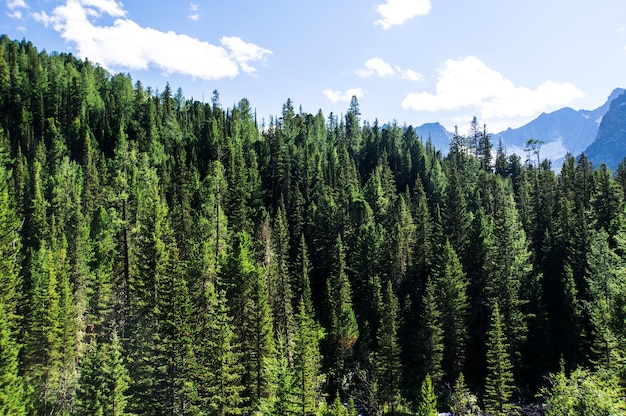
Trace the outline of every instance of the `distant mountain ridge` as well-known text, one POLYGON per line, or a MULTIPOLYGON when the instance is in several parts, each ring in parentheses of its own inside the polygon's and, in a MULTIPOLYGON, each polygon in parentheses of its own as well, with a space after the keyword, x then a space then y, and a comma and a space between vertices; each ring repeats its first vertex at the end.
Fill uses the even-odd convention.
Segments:
POLYGON ((526 142, 531 138, 544 141, 540 155, 542 159, 550 159, 554 165, 560 166, 564 157, 568 152, 575 156, 577 156, 590 146, 597 137, 600 124, 604 116, 609 110, 611 102, 623 94, 626 90, 616 87, 603 105, 593 110, 574 110, 568 107, 560 109, 548 114, 543 113, 534 120, 516 129, 508 129, 492 136, 495 147, 501 138, 508 154, 515 153, 521 156, 525 155, 524 149, 526 142))
POLYGON ((436 122, 434 123, 427 123, 415 128, 415 131, 425 144, 429 138, 435 149, 440 150, 445 154, 447 154, 450 145, 450 141, 454 134, 448 131, 440 123, 436 122))
POLYGON ((598 129, 597 136, 593 143, 586 149, 585 153, 594 166, 598 166, 604 162, 612 171, 615 171, 620 162, 626 157, 626 93, 624 93, 610 102, 610 107, 603 117, 598 129))
MULTIPOLYGON (((584 151, 596 167, 601 163, 606 163, 613 171, 626 154, 626 136, 620 136, 626 129, 626 94, 626 89, 616 88, 611 93, 604 104, 593 110, 577 110, 567 107, 548 113, 543 113, 533 120, 518 128, 506 130, 492 135, 492 142, 495 151, 501 139, 507 154, 515 153, 525 158, 524 148, 529 138, 543 141, 540 153, 540 158, 551 160, 553 168, 559 168, 567 152, 577 157, 584 151), (604 122, 605 116, 610 112, 614 113, 604 122), (619 99, 618 104, 612 104, 619 99)), ((435 148, 446 154, 453 134, 438 123, 427 123, 415 128, 416 133, 425 142, 430 138, 435 148)))

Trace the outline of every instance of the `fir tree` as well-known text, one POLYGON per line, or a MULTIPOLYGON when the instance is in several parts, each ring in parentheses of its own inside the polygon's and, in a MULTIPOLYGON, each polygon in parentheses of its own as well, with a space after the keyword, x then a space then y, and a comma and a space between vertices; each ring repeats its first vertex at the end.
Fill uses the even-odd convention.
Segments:
POLYGON ((25 394, 23 379, 18 373, 18 364, 19 348, 11 328, 11 322, 7 317, 5 305, 0 301, 0 414, 17 416, 26 415, 26 406, 27 398, 25 394))
POLYGON ((449 380, 455 380, 463 367, 465 362, 465 351, 468 334, 467 323, 469 304, 467 293, 469 283, 456 254, 450 243, 446 241, 436 273, 436 282, 439 307, 442 312, 441 317, 444 347, 443 354, 443 367, 449 380))
POLYGON ((421 416, 437 416, 437 401, 433 386, 433 384, 429 374, 426 375, 421 385, 416 415, 421 416))
POLYGON ((513 380, 512 366, 507 349, 508 345, 498 304, 496 303, 493 308, 487 343, 487 378, 485 384, 484 404, 487 412, 496 416, 505 416, 512 407, 510 401, 514 389, 513 380))
POLYGON ((430 379, 436 384, 442 380, 443 374, 442 364, 444 347, 443 331, 441 324, 441 313, 437 304, 435 294, 436 287, 434 282, 429 278, 426 283, 425 292, 422 301, 422 314, 418 323, 417 342, 415 348, 419 351, 418 355, 420 368, 422 369, 422 377, 428 374, 430 379))
POLYGON ((378 386, 378 402, 383 405, 388 404, 394 406, 399 394, 400 388, 401 367, 400 360, 400 349, 397 338, 398 328, 398 302, 392 289, 391 283, 389 280, 383 293, 381 317, 377 337, 377 351, 375 354, 375 370, 376 382, 378 386))
POLYGON ((296 393, 296 400, 300 414, 304 415, 316 413, 319 402, 322 396, 322 385, 323 377, 321 373, 321 356, 319 347, 319 343, 321 336, 321 330, 315 322, 307 309, 307 302, 303 297, 300 301, 296 318, 296 328, 294 351, 294 371, 295 375, 294 386, 296 393))
POLYGON ((206 287, 205 316, 198 343, 196 347, 200 368, 203 370, 200 377, 199 393, 209 414, 221 416, 242 414, 243 391, 245 387, 241 383, 242 367, 232 326, 232 319, 228 314, 225 292, 217 292, 214 285, 209 282, 206 287))

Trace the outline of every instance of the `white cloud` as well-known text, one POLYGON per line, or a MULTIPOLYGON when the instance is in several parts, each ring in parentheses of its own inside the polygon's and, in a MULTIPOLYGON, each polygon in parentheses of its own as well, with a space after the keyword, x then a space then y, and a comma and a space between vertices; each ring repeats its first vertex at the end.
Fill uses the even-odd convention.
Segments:
POLYGON ((193 21, 198 21, 200 18, 200 14, 198 13, 199 9, 199 4, 191 3, 189 8, 192 13, 186 17, 189 17, 187 18, 193 21))
POLYGON ((26 4, 24 0, 7 0, 7 6, 10 10, 14 10, 19 8, 23 8, 27 9, 29 8, 27 4, 26 4))
POLYGON ((324 90, 323 93, 332 103, 343 102, 348 102, 351 100, 352 96, 356 96, 358 98, 362 97, 367 92, 361 88, 353 88, 347 90, 344 92, 328 89, 324 90))
POLYGON ((404 79, 417 82, 423 80, 423 75, 414 71, 410 69, 404 69, 402 70, 398 68, 397 69, 401 78, 404 79))
POLYGON ((6 2, 7 8, 11 11, 6 13, 10 18, 18 20, 22 19, 23 15, 22 9, 29 9, 29 7, 24 0, 9 0, 6 2))
POLYGON ((383 59, 379 58, 372 58, 365 62, 365 68, 356 71, 357 75, 362 78, 366 78, 374 74, 381 77, 395 75, 395 71, 390 64, 386 63, 383 59))
POLYGON ((423 79, 422 75, 410 69, 403 69, 398 66, 393 67, 382 59, 375 57, 377 58, 372 58, 365 62, 365 68, 355 71, 358 77, 365 78, 375 75, 381 77, 388 77, 397 76, 403 79, 414 81, 420 81, 423 79))
POLYGON ((237 76, 241 70, 248 73, 254 72, 253 63, 263 61, 273 52, 235 37, 223 37, 219 46, 171 31, 164 32, 148 27, 142 27, 132 20, 125 18, 126 12, 118 2, 111 0, 66 0, 65 4, 56 7, 50 16, 44 12, 33 14, 34 18, 59 32, 64 39, 76 45, 77 55, 98 63, 106 68, 117 67, 136 69, 146 69, 152 66, 160 68, 167 73, 178 73, 208 80, 237 76), (98 26, 89 19, 103 14, 116 18, 112 26, 98 26))
POLYGON ((86 7, 91 7, 91 9, 87 9, 89 13, 95 16, 99 16, 103 14, 103 13, 113 17, 122 17, 126 15, 126 11, 123 9, 123 5, 113 0, 74 0, 67 3, 77 3, 81 4, 86 7))
POLYGON ((387 0, 386 3, 380 4, 376 7, 376 11, 380 14, 382 18, 374 22, 375 25, 380 25, 385 31, 395 25, 401 25, 406 21, 416 16, 428 14, 431 8, 431 4, 430 0, 387 0))
POLYGON ((425 92, 409 93, 401 104, 404 109, 433 112, 443 110, 456 110, 464 108, 470 108, 478 111, 483 119, 492 119, 531 116, 550 107, 565 105, 574 99, 584 96, 583 92, 570 83, 558 83, 551 81, 546 81, 534 89, 514 85, 512 81, 496 71, 491 69, 478 59, 471 56, 455 60, 447 60, 443 67, 438 71, 438 79, 435 94, 425 92))

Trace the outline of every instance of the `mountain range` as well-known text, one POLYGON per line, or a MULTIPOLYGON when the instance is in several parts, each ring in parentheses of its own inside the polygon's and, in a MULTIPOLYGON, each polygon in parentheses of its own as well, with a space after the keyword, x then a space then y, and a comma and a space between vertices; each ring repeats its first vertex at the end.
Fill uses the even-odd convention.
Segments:
MULTIPOLYGON (((577 110, 567 107, 548 113, 543 113, 532 121, 518 128, 506 130, 492 135, 492 142, 495 150, 501 139, 507 154, 519 154, 525 161, 526 154, 524 148, 528 139, 536 139, 543 142, 540 152, 540 158, 552 160, 552 168, 559 169, 567 152, 577 157, 584 151, 595 166, 605 163, 613 172, 619 163, 626 155, 626 89, 616 87, 603 105, 593 110, 577 110)), ((447 152, 452 134, 439 123, 428 123, 414 129, 425 142, 429 137, 436 148, 447 152)))

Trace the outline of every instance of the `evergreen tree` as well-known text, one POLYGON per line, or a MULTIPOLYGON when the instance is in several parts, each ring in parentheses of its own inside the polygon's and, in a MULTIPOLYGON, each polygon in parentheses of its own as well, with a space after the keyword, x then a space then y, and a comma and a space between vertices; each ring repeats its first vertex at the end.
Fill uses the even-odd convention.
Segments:
POLYGON ((232 319, 228 314, 225 292, 217 292, 214 285, 209 282, 206 288, 205 314, 198 344, 196 348, 201 371, 199 393, 208 414, 222 416, 238 415, 242 413, 241 405, 244 399, 242 395, 245 387, 241 383, 242 367, 232 326, 232 319))
POLYGON ((443 375, 442 365, 444 346, 444 337, 441 321, 441 313, 438 306, 435 293, 436 287, 434 282, 429 278, 426 283, 425 292, 422 301, 422 314, 419 321, 417 333, 417 342, 415 348, 418 350, 419 364, 422 371, 422 377, 428 374, 430 379, 437 385, 442 379, 443 375))
POLYGON ((455 380, 465 364, 465 351, 468 334, 467 321, 469 306, 467 295, 469 283, 457 256, 448 240, 442 252, 440 263, 437 268, 435 281, 443 331, 443 368, 449 380, 455 380))
POLYGON ((438 412, 437 411, 437 401, 432 382, 429 374, 427 374, 424 379, 421 385, 420 393, 416 415, 421 416, 436 416, 438 412))
POLYGON ((484 404, 487 412, 496 416, 505 416, 512 407, 510 401, 514 389, 513 380, 512 365, 509 356, 508 349, 508 345, 498 304, 496 303, 493 308, 487 343, 487 378, 485 384, 484 404))
POLYGON ((319 347, 319 343, 321 336, 321 330, 311 316, 311 312, 307 310, 307 302, 303 296, 300 301, 296 318, 297 330, 296 328, 294 351, 294 371, 295 375, 294 386, 296 393, 296 401, 300 415, 315 414, 322 396, 322 385, 323 377, 321 374, 321 356, 319 347))
POLYGON ((398 328, 398 302, 392 289, 391 281, 388 281, 385 289, 383 293, 381 319, 378 329, 377 340, 378 348, 375 354, 375 375, 378 388, 378 403, 382 405, 388 405, 395 406, 397 400, 399 395, 401 376, 400 351, 397 338, 398 328))
POLYGON ((269 365, 275 354, 271 309, 269 304, 266 279, 263 270, 254 263, 250 251, 250 237, 245 233, 238 233, 220 271, 221 279, 226 289, 226 294, 230 303, 228 308, 233 318, 233 326, 243 366, 241 383, 244 387, 242 397, 246 398, 243 407, 250 409, 259 404, 261 399, 268 398, 271 393, 271 387, 269 383, 270 370, 269 365))
POLYGON ((470 392, 465 382, 465 379, 463 373, 461 373, 455 383, 452 394, 450 407, 453 414, 461 416, 472 416, 480 414, 480 409, 477 403, 478 401, 477 397, 470 392))
MULTIPOLYGON (((20 247, 19 224, 12 208, 13 204, 9 197, 8 181, 10 177, 4 166, 4 149, 0 149, 0 414, 13 415, 17 416, 26 414, 26 399, 23 380, 18 373, 18 359, 20 351, 20 346, 17 341, 19 325, 18 305, 20 300, 19 255, 20 247)), ((0 137, 3 133, 0 129, 0 137)))
POLYGON ((25 395, 23 379, 18 373, 18 364, 19 348, 11 328, 11 322, 7 317, 5 305, 0 301, 0 414, 17 416, 26 415, 26 410, 27 396, 25 395))
POLYGON ((585 303, 586 309, 591 321, 593 330, 592 361, 609 369, 613 368, 623 357, 619 356, 625 352, 619 350, 620 342, 626 333, 626 326, 623 319, 626 308, 626 281, 623 271, 623 265, 609 245, 607 233, 601 230, 592 236, 591 246, 587 258, 588 270, 587 281, 590 300, 585 303))
POLYGON ((337 380, 346 375, 348 362, 351 358, 354 346, 359 336, 359 330, 354 311, 352 307, 352 289, 345 270, 345 261, 343 245, 340 238, 338 237, 333 250, 336 261, 333 272, 327 282, 327 291, 326 291, 330 321, 329 330, 329 340, 330 352, 332 355, 332 367, 337 373, 335 376, 337 380))

